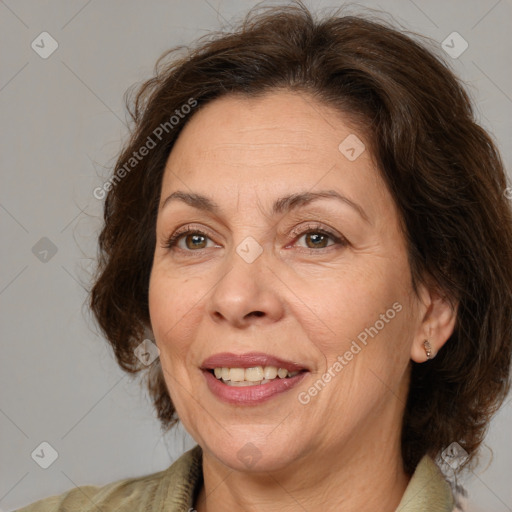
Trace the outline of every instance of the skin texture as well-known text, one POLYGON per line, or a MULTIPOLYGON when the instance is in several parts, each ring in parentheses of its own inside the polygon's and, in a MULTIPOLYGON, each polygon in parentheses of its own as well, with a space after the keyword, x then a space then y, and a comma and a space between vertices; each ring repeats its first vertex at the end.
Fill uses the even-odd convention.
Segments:
POLYGON ((346 117, 306 95, 279 90, 251 100, 234 95, 215 100, 194 115, 181 134, 167 161, 156 228, 157 239, 149 291, 151 322, 169 392, 183 425, 203 449, 204 485, 195 505, 198 512, 224 510, 295 510, 394 511, 409 481, 401 463, 400 432, 408 385, 410 361, 425 362, 424 339, 429 338, 435 354, 452 333, 456 314, 450 305, 424 286, 413 292, 405 242, 395 205, 371 158, 369 147, 352 162, 337 147, 349 134, 356 134, 364 143, 364 135, 351 126, 346 117), (246 353, 255 350, 303 364, 311 371, 296 387, 254 407, 221 403, 209 390, 199 366, 208 357, 219 352, 246 353), (345 354, 359 334, 373 325, 397 302, 402 308, 354 356, 307 404, 300 403, 298 393, 306 391, 345 354), (328 197, 277 215, 271 215, 273 201, 288 194, 334 190, 359 206, 364 215, 345 202, 328 197), (177 199, 162 205, 170 194, 177 191, 206 195, 220 206, 217 213, 202 211, 177 199), (246 237, 254 237, 264 252, 249 264, 235 250, 246 237), (169 236, 187 224, 208 234, 207 238, 182 237, 173 249, 165 248, 169 236), (249 467, 237 454, 249 442, 256 447, 259 460, 249 467), (318 226, 345 241, 303 233, 318 226))

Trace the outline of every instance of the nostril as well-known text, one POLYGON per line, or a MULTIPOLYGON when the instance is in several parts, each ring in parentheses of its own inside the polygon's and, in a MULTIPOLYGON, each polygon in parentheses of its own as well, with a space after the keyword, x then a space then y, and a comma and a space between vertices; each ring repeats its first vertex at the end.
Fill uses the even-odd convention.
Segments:
POLYGON ((264 316, 264 313, 260 311, 255 311, 250 314, 258 317, 264 316))

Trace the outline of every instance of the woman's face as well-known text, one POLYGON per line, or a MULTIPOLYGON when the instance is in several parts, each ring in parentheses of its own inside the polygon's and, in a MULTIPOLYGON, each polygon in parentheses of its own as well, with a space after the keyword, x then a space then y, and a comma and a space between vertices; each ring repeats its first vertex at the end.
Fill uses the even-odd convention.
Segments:
POLYGON ((369 150, 362 146, 363 135, 353 128, 342 115, 307 96, 289 92, 274 92, 256 99, 229 96, 213 101, 194 115, 177 140, 166 165, 156 229, 157 239, 149 291, 151 321, 167 386, 181 421, 206 452, 235 470, 276 470, 310 458, 355 453, 362 447, 379 450, 383 441, 398 448, 401 422, 408 385, 408 363, 424 310, 412 290, 405 242, 394 203, 371 159, 369 150), (172 247, 165 247, 173 234, 179 235, 172 247), (275 379, 275 368, 283 368, 275 379))

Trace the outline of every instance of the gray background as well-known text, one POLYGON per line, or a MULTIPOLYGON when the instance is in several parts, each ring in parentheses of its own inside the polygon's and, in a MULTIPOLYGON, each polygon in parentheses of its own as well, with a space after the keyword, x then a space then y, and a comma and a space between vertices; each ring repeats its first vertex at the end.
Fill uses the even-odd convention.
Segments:
MULTIPOLYGON (((10 510, 77 485, 100 484, 162 470, 195 443, 180 429, 163 438, 144 389, 117 368, 109 347, 98 334, 84 305, 85 289, 100 224, 101 202, 93 197, 92 190, 102 184, 126 134, 123 94, 129 86, 150 76, 157 57, 171 46, 188 43, 197 37, 234 22, 257 2, 245 0, 109 1, 0 0, 0 44, 2 55, 0 84, 2 184, 0 196, 1 257, 0 294, 1 321, 0 394, 0 510, 10 510), (58 457, 48 469, 41 469, 30 455, 45 440, 58 452, 58 457), (48 31, 60 47, 44 60, 30 46, 42 31, 48 31), (46 236, 58 251, 53 255, 48 241, 38 242, 46 236)), ((457 74, 466 81, 481 123, 492 132, 500 148, 507 168, 511 170, 512 69, 510 27, 512 8, 510 1, 444 1, 398 0, 379 3, 365 0, 356 5, 386 10, 403 26, 432 38, 439 43, 456 30, 470 45, 458 59, 447 57, 457 74)), ((501 512, 512 511, 512 445, 511 441, 512 403, 510 399, 491 424, 479 469, 465 477, 471 500, 470 511, 501 512)), ((340 6, 342 1, 307 2, 312 8, 340 6)))

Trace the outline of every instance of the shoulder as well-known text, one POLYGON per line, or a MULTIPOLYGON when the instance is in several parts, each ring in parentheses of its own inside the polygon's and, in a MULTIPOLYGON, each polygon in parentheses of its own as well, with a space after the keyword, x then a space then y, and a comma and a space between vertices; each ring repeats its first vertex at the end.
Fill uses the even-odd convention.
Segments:
POLYGON ((162 473, 156 473, 142 478, 127 479, 121 480, 102 486, 86 485, 74 488, 59 495, 47 497, 18 510, 17 512, 82 512, 97 511, 99 506, 101 510, 126 510, 120 507, 128 504, 131 506, 140 505, 148 501, 155 492, 162 477, 162 473))
POLYGON ((135 510, 159 510, 180 511, 193 500, 193 493, 201 473, 201 448, 197 446, 184 454, 168 468, 162 471, 140 477, 124 479, 101 486, 87 485, 74 488, 59 495, 45 498, 20 509, 14 512, 95 512, 99 509, 103 512, 131 512, 135 510))
POLYGON ((452 512, 454 508, 454 500, 450 485, 433 459, 426 454, 418 465, 408 485, 396 512, 421 512, 425 510, 429 510, 429 512, 452 512))

